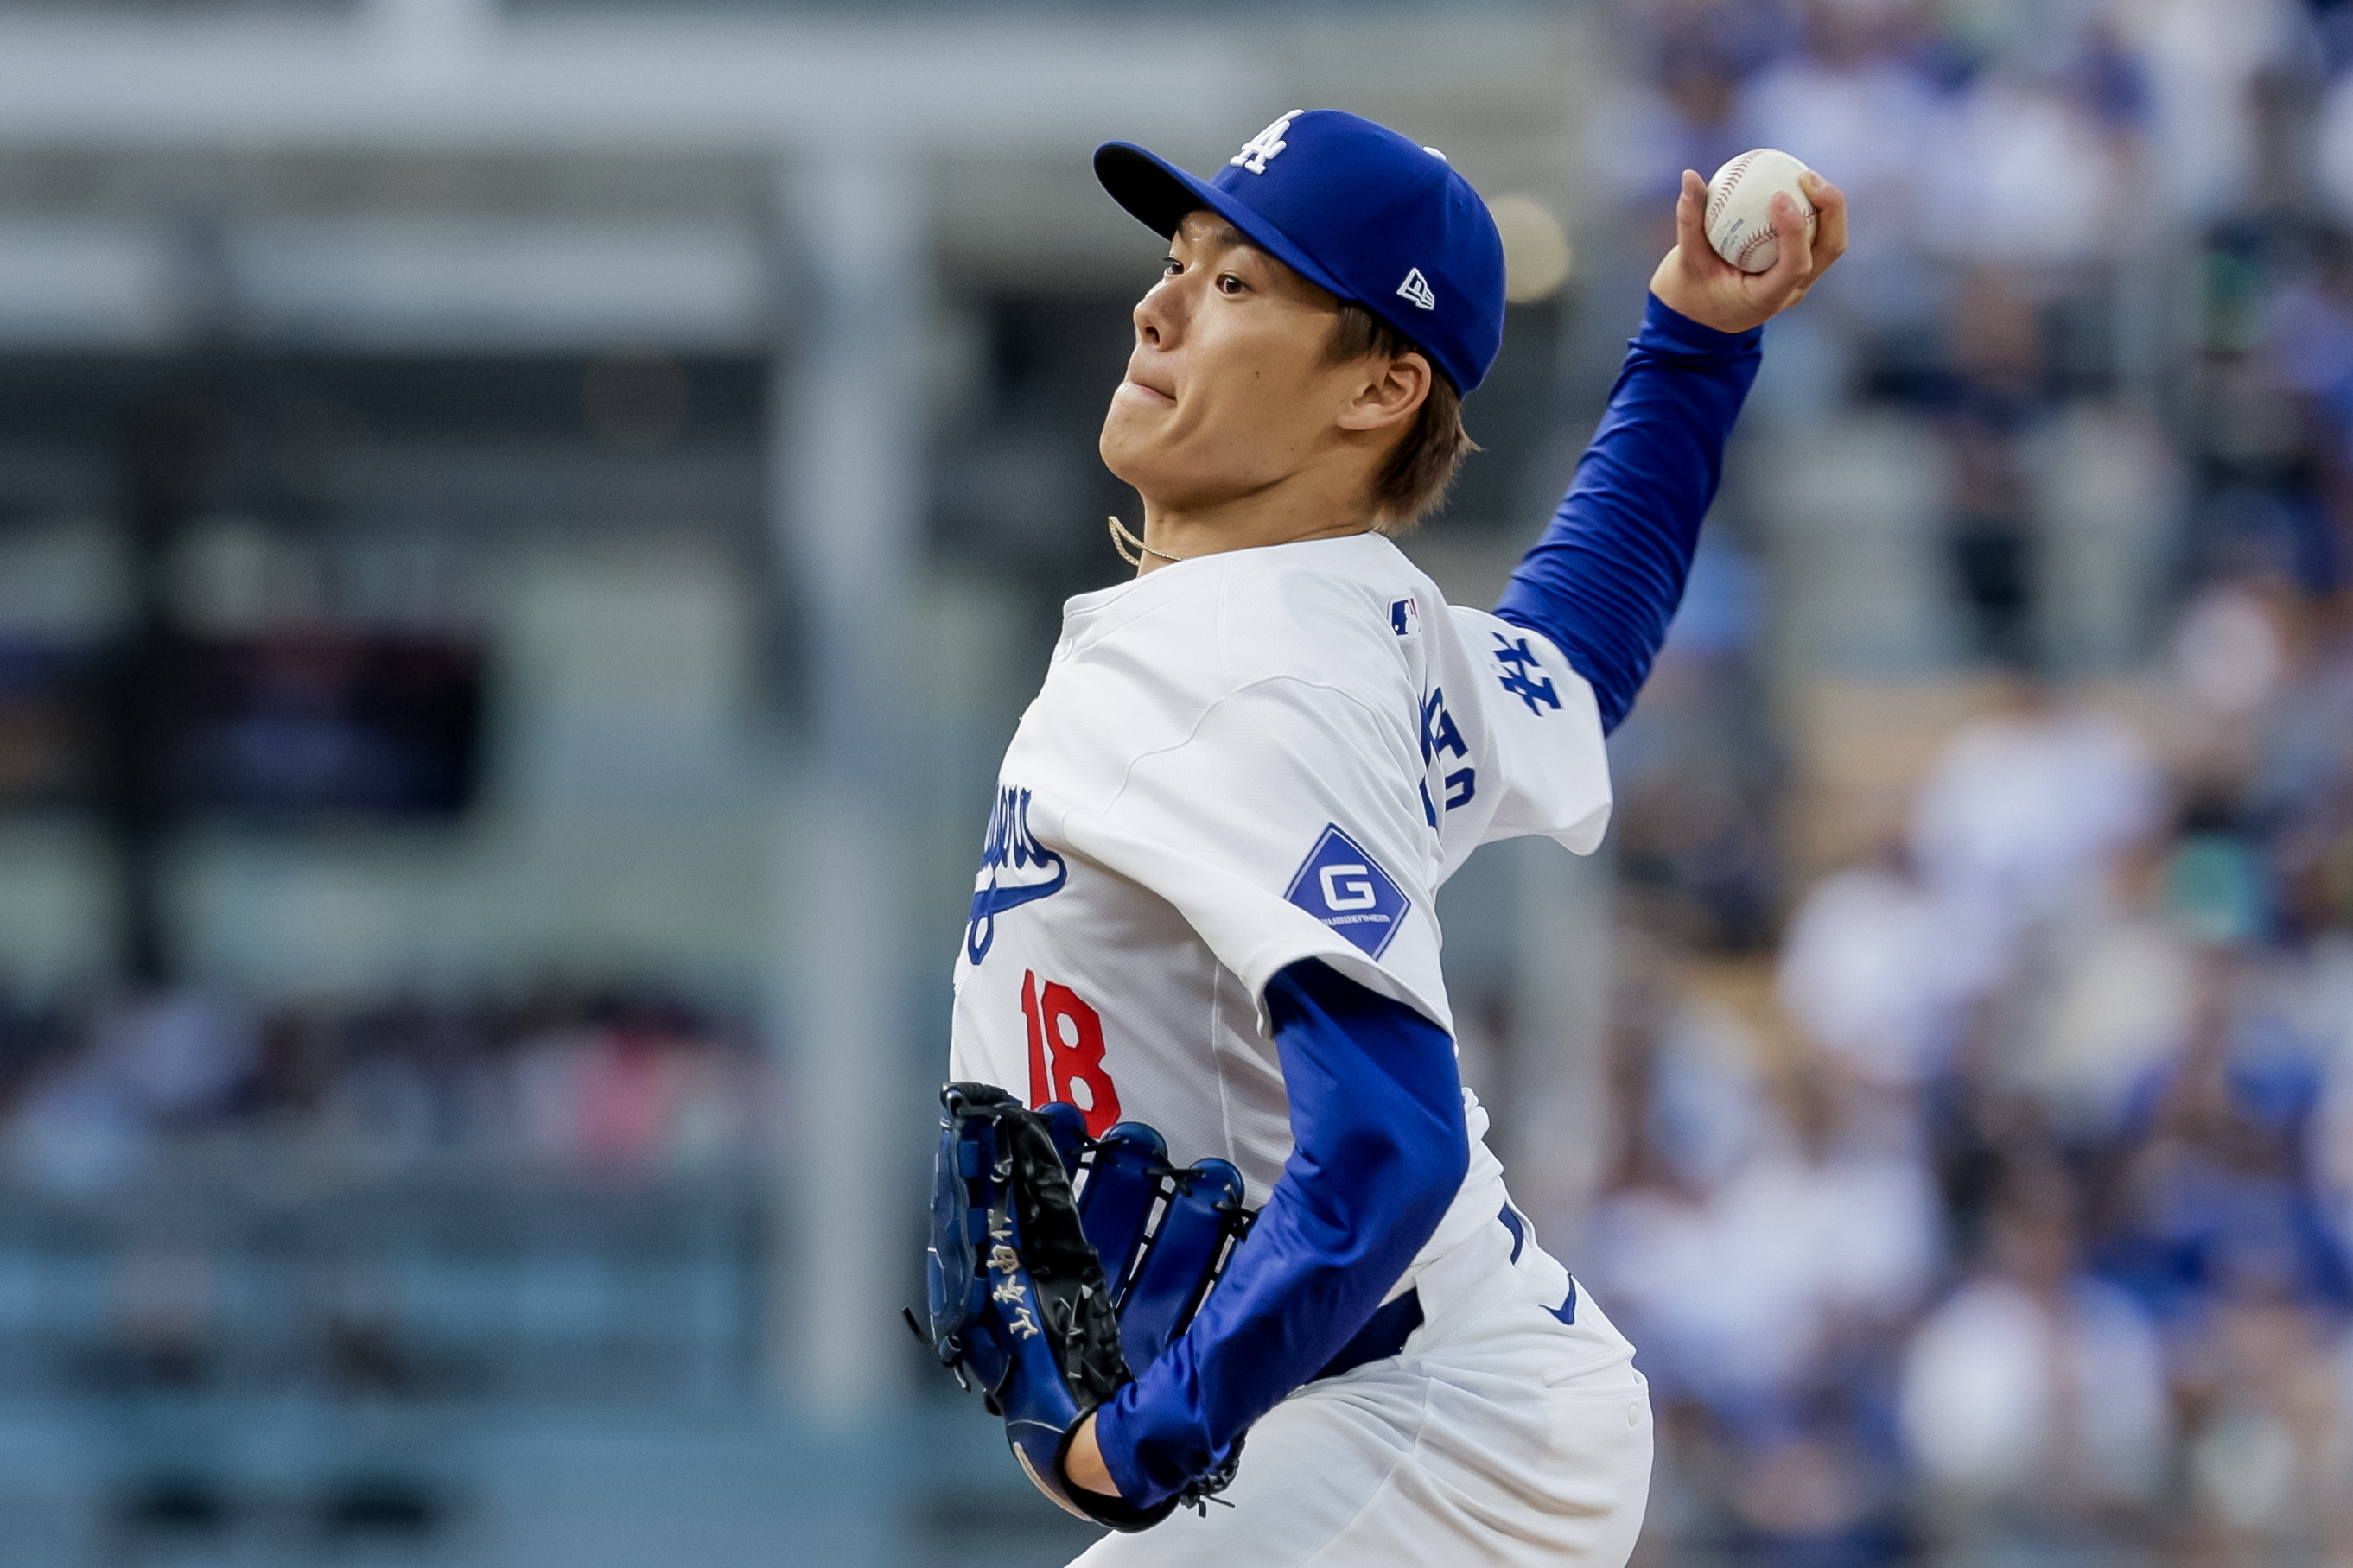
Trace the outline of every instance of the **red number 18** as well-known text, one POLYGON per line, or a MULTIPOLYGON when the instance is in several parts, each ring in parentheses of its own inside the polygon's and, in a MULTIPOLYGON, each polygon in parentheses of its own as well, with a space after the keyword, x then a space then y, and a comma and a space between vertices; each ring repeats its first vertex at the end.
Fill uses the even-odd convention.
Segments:
POLYGON ((1082 1111, 1090 1136, 1100 1136, 1120 1120, 1120 1099, 1103 1065, 1104 1036, 1100 1014, 1066 985, 1050 981, 1040 986, 1033 972, 1025 973, 1021 997, 1028 1030, 1031 1105, 1041 1105, 1059 1098, 1082 1111))

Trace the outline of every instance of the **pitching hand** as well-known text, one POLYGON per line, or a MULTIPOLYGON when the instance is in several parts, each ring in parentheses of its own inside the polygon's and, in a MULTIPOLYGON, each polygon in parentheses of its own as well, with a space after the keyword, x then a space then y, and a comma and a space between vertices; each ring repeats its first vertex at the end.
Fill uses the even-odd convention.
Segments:
POLYGON ((1707 184, 1696 172, 1686 170, 1676 208, 1677 243, 1658 266, 1650 290, 1678 313, 1722 331, 1742 331, 1757 326, 1799 300, 1848 247, 1848 216, 1844 195, 1819 174, 1809 170, 1799 181, 1817 212, 1817 234, 1809 247, 1803 217, 1786 192, 1774 195, 1770 214, 1779 249, 1774 267, 1760 274, 1746 274, 1720 257, 1706 239, 1704 220, 1708 196, 1707 184))

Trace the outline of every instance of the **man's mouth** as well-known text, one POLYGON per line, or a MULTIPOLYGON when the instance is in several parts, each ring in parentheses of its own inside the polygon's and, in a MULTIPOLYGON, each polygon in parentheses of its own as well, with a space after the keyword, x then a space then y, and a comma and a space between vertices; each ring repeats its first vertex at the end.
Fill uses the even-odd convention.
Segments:
POLYGON ((1131 375, 1123 382, 1120 389, 1122 393, 1138 395, 1158 404, 1173 406, 1176 401, 1174 392, 1131 375))

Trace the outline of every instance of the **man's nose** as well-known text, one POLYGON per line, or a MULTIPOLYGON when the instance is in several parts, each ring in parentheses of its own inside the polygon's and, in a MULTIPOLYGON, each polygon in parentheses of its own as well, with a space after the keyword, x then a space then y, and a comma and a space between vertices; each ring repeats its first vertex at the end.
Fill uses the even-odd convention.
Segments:
POLYGON ((1186 310, 1181 279, 1166 279, 1146 292, 1134 308, 1133 318, 1139 342, 1156 347, 1169 347, 1179 333, 1186 310))

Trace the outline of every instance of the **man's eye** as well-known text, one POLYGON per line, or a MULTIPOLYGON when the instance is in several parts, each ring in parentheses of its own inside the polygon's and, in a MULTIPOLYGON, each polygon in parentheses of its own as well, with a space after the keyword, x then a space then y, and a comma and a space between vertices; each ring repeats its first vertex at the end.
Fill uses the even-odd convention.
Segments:
POLYGON ((1183 265, 1176 258, 1170 257, 1164 259, 1163 268, 1163 278, 1171 278, 1180 275, 1183 269, 1183 265))
POLYGON ((1237 295, 1244 291, 1246 286, 1238 278, 1231 274, 1223 274, 1218 280, 1218 287, 1222 293, 1229 295, 1237 295))

